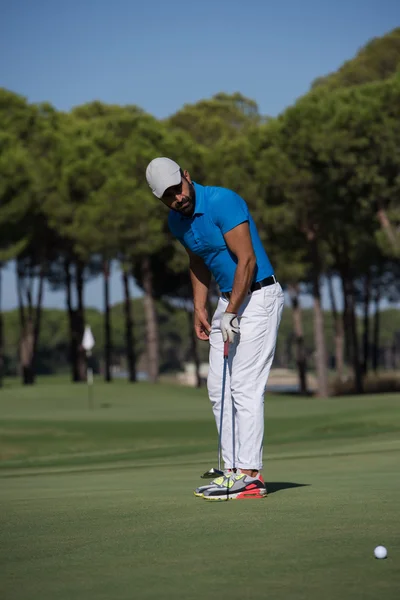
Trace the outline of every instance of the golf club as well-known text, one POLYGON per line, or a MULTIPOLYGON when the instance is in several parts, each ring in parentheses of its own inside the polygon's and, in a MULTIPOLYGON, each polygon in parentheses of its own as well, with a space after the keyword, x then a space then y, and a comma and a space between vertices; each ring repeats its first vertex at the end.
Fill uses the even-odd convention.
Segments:
POLYGON ((229 341, 224 342, 224 357, 223 366, 222 389, 221 406, 220 419, 220 423, 218 441, 218 469, 212 468, 205 472, 200 478, 206 479, 210 478, 214 479, 215 478, 223 475, 225 473, 221 469, 221 453, 222 445, 221 447, 222 435, 223 416, 224 410, 225 387, 226 385, 226 375, 228 362, 229 346, 229 341))

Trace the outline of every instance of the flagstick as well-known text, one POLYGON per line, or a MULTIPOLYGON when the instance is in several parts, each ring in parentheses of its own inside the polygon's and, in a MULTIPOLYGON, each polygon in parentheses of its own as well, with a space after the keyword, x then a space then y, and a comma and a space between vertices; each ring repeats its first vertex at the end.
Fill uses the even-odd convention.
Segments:
MULTIPOLYGON (((88 405, 89 409, 93 409, 94 408, 93 397, 93 370, 91 367, 87 366, 87 373, 88 395, 88 405)), ((89 351, 87 354, 87 364, 89 364, 89 358, 91 353, 89 351)))

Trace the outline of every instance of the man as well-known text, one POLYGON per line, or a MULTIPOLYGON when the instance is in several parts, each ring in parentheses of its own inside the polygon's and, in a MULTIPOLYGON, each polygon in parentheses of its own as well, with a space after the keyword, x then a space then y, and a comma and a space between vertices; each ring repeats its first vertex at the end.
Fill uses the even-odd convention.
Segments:
POLYGON ((197 338, 210 341, 208 391, 218 429, 220 421, 224 351, 224 342, 229 342, 228 370, 226 381, 221 445, 225 469, 225 475, 214 480, 211 484, 196 489, 195 495, 210 500, 249 498, 263 498, 267 492, 261 473, 264 429, 264 393, 275 350, 276 340, 284 302, 281 286, 276 281, 271 264, 262 246, 255 224, 243 199, 234 192, 224 188, 202 186, 192 181, 188 171, 183 171, 178 164, 169 158, 162 157, 151 160, 146 171, 147 181, 154 194, 170 209, 168 221, 171 232, 184 246, 188 254, 194 304, 194 326, 197 338), (211 274, 218 284, 221 294, 210 326, 206 306, 211 274))

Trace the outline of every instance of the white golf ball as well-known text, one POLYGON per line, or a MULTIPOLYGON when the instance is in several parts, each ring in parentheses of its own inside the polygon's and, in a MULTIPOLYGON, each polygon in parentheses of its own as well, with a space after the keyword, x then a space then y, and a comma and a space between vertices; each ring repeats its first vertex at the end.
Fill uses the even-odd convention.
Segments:
POLYGON ((387 556, 387 549, 383 546, 377 546, 374 550, 374 554, 377 559, 385 559, 387 556))

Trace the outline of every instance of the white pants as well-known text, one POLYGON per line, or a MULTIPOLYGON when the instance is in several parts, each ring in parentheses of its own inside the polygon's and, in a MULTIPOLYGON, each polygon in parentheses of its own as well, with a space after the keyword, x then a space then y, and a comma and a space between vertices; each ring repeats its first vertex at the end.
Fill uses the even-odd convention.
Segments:
MULTIPOLYGON (((264 429, 264 395, 268 377, 274 356, 278 331, 284 303, 284 295, 279 282, 258 290, 247 296, 239 310, 240 322, 240 333, 236 342, 230 345, 225 389, 221 446, 224 468, 236 468, 261 470, 263 465, 262 461, 264 429)), ((222 385, 224 362, 222 333, 220 327, 220 320, 228 305, 228 301, 221 297, 212 320, 210 338, 209 370, 207 386, 219 433, 222 395, 222 385)))

